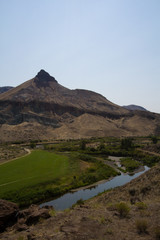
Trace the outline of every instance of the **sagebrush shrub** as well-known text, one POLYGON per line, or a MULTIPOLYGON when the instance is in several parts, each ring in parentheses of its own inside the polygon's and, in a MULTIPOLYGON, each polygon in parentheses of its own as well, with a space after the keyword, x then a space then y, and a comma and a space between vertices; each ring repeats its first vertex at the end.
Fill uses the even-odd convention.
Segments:
POLYGON ((143 210, 147 209, 147 205, 143 202, 137 202, 136 205, 138 209, 143 210))
POLYGON ((130 209, 128 205, 124 202, 121 202, 116 205, 117 210, 119 213, 120 217, 127 217, 129 213, 130 209))

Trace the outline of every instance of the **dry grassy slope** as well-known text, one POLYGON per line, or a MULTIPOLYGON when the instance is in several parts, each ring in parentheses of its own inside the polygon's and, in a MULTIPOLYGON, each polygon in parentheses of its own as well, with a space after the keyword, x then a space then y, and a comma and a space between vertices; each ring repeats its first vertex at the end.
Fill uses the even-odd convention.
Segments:
POLYGON ((16 125, 11 125, 3 124, 0 128, 0 133, 2 141, 13 141, 37 139, 41 140, 46 139, 50 140, 53 139, 70 139, 89 138, 93 136, 95 137, 116 136, 114 137, 127 136, 139 136, 152 134, 154 131, 154 126, 150 120, 146 119, 142 119, 137 116, 132 117, 127 119, 123 118, 118 120, 112 120, 101 116, 97 116, 89 114, 83 114, 78 117, 72 117, 68 115, 61 127, 55 129, 50 126, 45 126, 39 123, 35 122, 24 122, 20 124, 16 125))
POLYGON ((74 119, 73 123, 64 124, 61 128, 57 128, 54 132, 56 138, 60 138, 60 137, 65 139, 70 138, 76 138, 91 137, 93 136, 98 137, 113 136, 117 137, 124 136, 137 136, 148 135, 153 134, 153 133, 155 129, 155 125, 159 123, 156 119, 154 122, 147 118, 143 118, 139 116, 127 117, 129 118, 123 117, 117 120, 113 119, 105 118, 101 116, 96 116, 88 114, 84 114, 74 119))
POLYGON ((45 221, 41 221, 38 225, 32 226, 26 231, 19 232, 12 231, 2 234, 0 238, 5 240, 18 239, 23 236, 23 240, 29 239, 40 240, 67 240, 65 239, 74 240, 79 240, 83 239, 90 240, 118 240, 116 239, 125 240, 134 240, 132 239, 141 240, 156 240, 156 234, 160 237, 160 165, 157 165, 147 172, 138 178, 123 186, 89 200, 83 205, 77 206, 69 211, 60 212, 51 218, 45 221), (122 201, 129 205, 130 211, 126 217, 121 218, 116 208, 116 204, 122 201), (145 221, 146 225, 146 231, 140 234, 137 229, 136 224, 136 220, 145 221), (141 201, 141 205, 137 204, 141 201))
POLYGON ((16 125, 10 125, 4 124, 0 127, 0 131, 1 141, 10 142, 18 141, 22 141, 42 139, 50 139, 54 138, 53 134, 51 133, 54 131, 52 127, 47 127, 41 124, 34 122, 28 123, 30 122, 23 122, 23 123, 16 125))

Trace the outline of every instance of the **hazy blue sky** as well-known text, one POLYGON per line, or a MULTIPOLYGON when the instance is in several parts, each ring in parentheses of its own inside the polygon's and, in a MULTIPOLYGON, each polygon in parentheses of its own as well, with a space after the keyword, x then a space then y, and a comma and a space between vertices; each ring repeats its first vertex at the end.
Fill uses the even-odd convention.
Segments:
POLYGON ((44 69, 57 79, 60 84, 72 89, 79 88, 92 90, 102 94, 111 101, 119 105, 138 104, 148 109, 148 110, 160 113, 160 0, 0 0, 0 31, 1 35, 0 40, 0 86, 5 86, 7 85, 16 86, 29 79, 35 76, 40 69, 44 69))

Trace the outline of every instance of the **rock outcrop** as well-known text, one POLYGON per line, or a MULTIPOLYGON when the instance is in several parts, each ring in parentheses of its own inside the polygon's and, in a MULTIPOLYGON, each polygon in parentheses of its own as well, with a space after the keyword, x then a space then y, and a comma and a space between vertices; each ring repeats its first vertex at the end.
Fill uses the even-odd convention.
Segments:
POLYGON ((36 205, 32 205, 27 209, 23 210, 19 212, 18 217, 18 221, 19 225, 21 223, 25 224, 29 226, 33 224, 35 224, 41 219, 46 219, 50 217, 51 216, 49 212, 54 209, 52 208, 54 207, 44 207, 40 208, 40 207, 36 205))
POLYGON ((15 229, 18 231, 22 231, 27 229, 28 227, 29 226, 37 223, 41 219, 46 219, 51 217, 51 212, 55 211, 54 210, 53 207, 45 206, 41 208, 39 206, 35 205, 31 205, 28 209, 20 210, 18 206, 14 203, 4 200, 0 199, 0 232, 2 232, 8 227, 10 227, 14 225, 14 229, 15 229))
POLYGON ((4 200, 0 199, 0 232, 4 231, 6 228, 12 225, 17 221, 19 209, 17 205, 14 203, 4 200))

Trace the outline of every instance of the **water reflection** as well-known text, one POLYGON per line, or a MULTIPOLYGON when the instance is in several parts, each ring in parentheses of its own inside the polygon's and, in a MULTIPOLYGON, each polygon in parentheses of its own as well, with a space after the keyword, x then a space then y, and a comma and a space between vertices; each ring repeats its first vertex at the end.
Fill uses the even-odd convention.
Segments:
POLYGON ((63 210, 69 208, 74 204, 80 199, 86 200, 91 198, 95 196, 100 193, 104 192, 106 190, 120 186, 121 186, 129 182, 133 179, 139 176, 143 173, 150 169, 146 166, 144 168, 144 171, 139 172, 131 176, 131 175, 126 174, 122 174, 119 176, 114 177, 114 178, 109 181, 105 182, 91 188, 83 189, 79 190, 75 192, 70 192, 58 198, 48 202, 46 202, 40 205, 40 207, 44 206, 45 205, 53 206, 55 210, 63 210))

